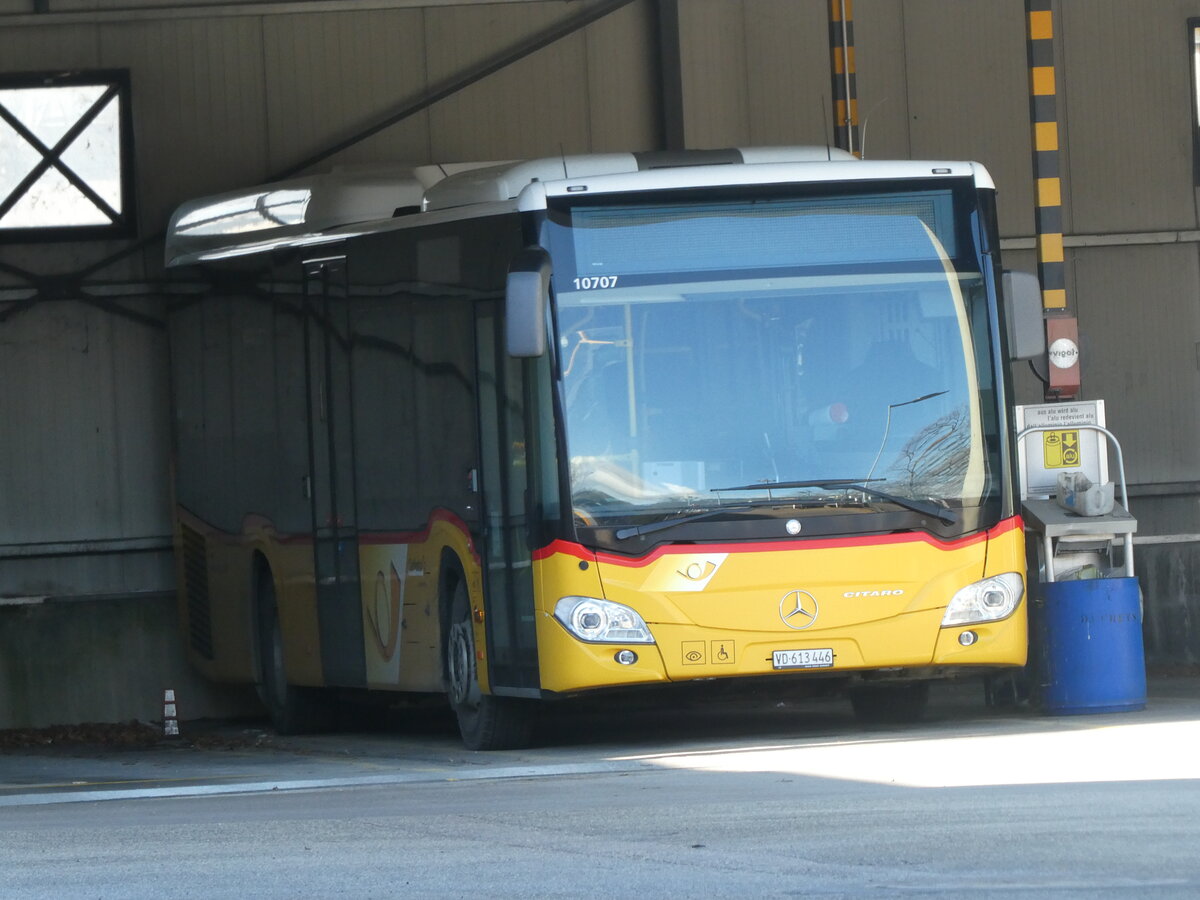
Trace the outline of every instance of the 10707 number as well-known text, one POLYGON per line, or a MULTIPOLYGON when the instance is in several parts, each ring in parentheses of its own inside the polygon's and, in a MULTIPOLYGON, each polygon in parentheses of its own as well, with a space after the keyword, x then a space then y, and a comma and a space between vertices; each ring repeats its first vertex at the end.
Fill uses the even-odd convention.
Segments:
POLYGON ((605 275, 603 276, 593 276, 577 277, 573 279, 575 289, 585 291, 589 290, 613 288, 617 286, 619 276, 613 275, 605 275))

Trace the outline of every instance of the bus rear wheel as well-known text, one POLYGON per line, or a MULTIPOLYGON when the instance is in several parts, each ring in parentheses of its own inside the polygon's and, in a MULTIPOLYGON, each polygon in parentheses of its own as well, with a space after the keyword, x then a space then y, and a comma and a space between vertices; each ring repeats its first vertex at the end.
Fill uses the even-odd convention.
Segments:
POLYGON ((916 722, 922 718, 928 705, 930 683, 926 680, 851 688, 850 701, 856 717, 861 723, 891 723, 895 724, 916 722))
POLYGON ((285 653, 274 581, 270 572, 264 569, 258 577, 257 603, 260 673, 258 693, 277 732, 284 735, 329 730, 333 721, 333 708, 327 697, 323 697, 319 689, 301 687, 290 684, 286 678, 285 653))
POLYGON ((478 657, 466 583, 460 579, 454 589, 451 605, 450 624, 446 642, 446 670, 449 699, 456 716, 464 745, 470 750, 490 750, 513 749, 528 746, 532 736, 533 713, 530 702, 481 693, 477 670, 478 657))

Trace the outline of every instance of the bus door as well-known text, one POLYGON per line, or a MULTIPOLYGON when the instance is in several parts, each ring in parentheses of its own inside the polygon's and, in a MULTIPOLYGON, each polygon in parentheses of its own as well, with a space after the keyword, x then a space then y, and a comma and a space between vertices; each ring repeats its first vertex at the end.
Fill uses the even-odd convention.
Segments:
POLYGON ((482 552, 484 571, 489 678, 494 694, 540 697, 535 624, 531 548, 530 468, 538 459, 528 440, 526 421, 526 385, 523 360, 509 358, 503 347, 503 320, 498 303, 490 301, 477 304, 476 334, 481 456, 481 487, 484 510, 482 552))
POLYGON ((311 503, 315 585, 322 668, 325 685, 364 686, 366 681, 360 594, 354 470, 354 434, 351 398, 350 334, 345 257, 331 257, 304 262, 305 336, 309 430, 309 495, 311 503))

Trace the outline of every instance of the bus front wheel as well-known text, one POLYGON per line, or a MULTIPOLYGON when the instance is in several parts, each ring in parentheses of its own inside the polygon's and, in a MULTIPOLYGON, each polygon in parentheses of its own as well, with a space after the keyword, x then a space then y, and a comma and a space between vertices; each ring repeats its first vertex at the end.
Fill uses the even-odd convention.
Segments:
POLYGON ((454 588, 446 647, 447 688, 451 705, 456 715, 463 742, 469 750, 513 749, 527 746, 532 736, 532 710, 529 702, 486 694, 480 690, 477 672, 478 657, 466 583, 460 579, 454 588))
POLYGON ((850 699, 856 719, 866 723, 911 723, 922 719, 928 704, 930 683, 926 680, 851 688, 850 699))

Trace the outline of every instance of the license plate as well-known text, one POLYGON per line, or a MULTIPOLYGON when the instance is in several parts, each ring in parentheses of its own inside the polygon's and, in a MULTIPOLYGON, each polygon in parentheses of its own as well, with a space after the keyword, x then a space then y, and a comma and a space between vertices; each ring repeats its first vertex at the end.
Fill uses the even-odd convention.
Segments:
POLYGON ((777 670, 786 669, 802 669, 832 667, 834 661, 832 648, 821 648, 817 649, 783 650, 773 651, 773 668, 777 670))

